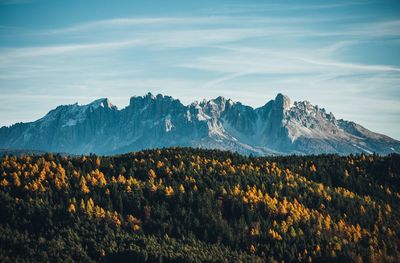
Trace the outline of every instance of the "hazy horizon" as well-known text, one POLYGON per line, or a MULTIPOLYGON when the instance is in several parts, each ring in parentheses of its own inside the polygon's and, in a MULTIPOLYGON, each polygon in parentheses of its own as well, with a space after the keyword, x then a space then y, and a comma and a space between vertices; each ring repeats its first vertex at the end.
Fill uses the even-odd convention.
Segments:
POLYGON ((159 1, 139 2, 123 1, 117 6, 106 1, 64 2, 33 0, 0 0, 0 112, 0 126, 37 120, 59 105, 78 103, 86 104, 96 99, 106 97, 120 109, 128 105, 130 96, 142 96, 149 92, 171 96, 186 105, 196 100, 215 98, 220 95, 256 108, 275 98, 276 94, 283 93, 293 101, 307 100, 340 118, 356 122, 373 131, 400 139, 400 5, 395 1, 339 1, 331 2, 317 1, 295 2, 249 1, 243 4, 239 1, 206 1, 192 3, 183 1, 159 1))

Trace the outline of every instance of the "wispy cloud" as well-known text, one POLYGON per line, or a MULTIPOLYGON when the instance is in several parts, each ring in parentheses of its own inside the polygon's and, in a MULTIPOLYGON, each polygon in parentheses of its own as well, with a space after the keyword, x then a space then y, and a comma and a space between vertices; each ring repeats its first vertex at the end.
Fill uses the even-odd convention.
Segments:
POLYGON ((314 60, 306 58, 296 57, 295 59, 306 62, 307 63, 316 65, 321 66, 325 66, 330 67, 339 68, 343 70, 351 70, 365 72, 400 72, 400 67, 389 66, 383 65, 370 65, 364 64, 348 63, 337 61, 318 60, 314 60))
POLYGON ((131 39, 132 40, 127 40, 111 42, 96 43, 86 44, 74 44, 68 45, 50 46, 34 47, 12 48, 1 48, 0 53, 2 53, 2 58, 0 61, 4 59, 7 60, 7 58, 12 58, 12 59, 24 57, 47 56, 63 54, 71 52, 82 51, 93 51, 98 50, 111 49, 122 48, 122 47, 139 45, 143 43, 141 40, 131 39))
MULTIPOLYGON (((79 22, 68 26, 52 28, 24 28, 17 30, 0 26, 4 44, 0 44, 0 91, 8 97, 0 99, 0 105, 10 100, 36 103, 41 99, 53 100, 57 103, 73 103, 72 98, 78 98, 79 102, 85 103, 97 97, 109 97, 120 107, 126 105, 129 96, 143 94, 148 91, 170 94, 188 103, 196 99, 224 95, 254 106, 262 105, 277 92, 284 92, 296 99, 309 99, 315 103, 327 106, 341 117, 361 116, 363 111, 373 115, 373 110, 392 116, 400 113, 400 109, 392 102, 399 99, 400 64, 393 59, 372 59, 387 51, 374 49, 370 54, 371 43, 378 43, 383 46, 394 45, 399 50, 400 20, 392 17, 379 17, 360 12, 344 16, 342 11, 348 8, 362 8, 373 3, 362 1, 284 5, 280 3, 228 5, 181 16, 167 14, 163 16, 125 17, 79 22), (358 96, 363 105, 356 109, 350 109, 353 105, 349 99, 358 96), (384 104, 381 109, 377 109, 379 104, 384 104), (365 56, 357 58, 363 51, 365 56)), ((44 106, 34 117, 39 117, 45 111, 44 106)), ((369 127, 374 126, 366 121, 369 127)))
POLYGON ((202 18, 189 18, 181 17, 183 18, 171 17, 150 17, 146 18, 121 18, 101 20, 90 22, 85 23, 64 28, 55 29, 49 30, 42 32, 42 34, 61 34, 77 32, 87 31, 100 28, 104 30, 104 29, 116 27, 140 26, 153 25, 176 24, 199 23, 210 23, 215 22, 213 18, 206 19, 202 18))
MULTIPOLYGON (((208 27, 223 26, 230 25, 228 26, 249 25, 261 27, 267 25, 288 25, 309 24, 319 22, 327 22, 346 19, 344 16, 340 18, 334 17, 326 17, 322 16, 306 17, 302 16, 296 17, 265 17, 243 16, 234 16, 218 15, 208 16, 193 16, 187 17, 183 16, 179 17, 152 17, 132 18, 130 17, 100 20, 83 23, 67 27, 40 31, 37 33, 42 34, 64 34, 82 32, 89 32, 95 30, 101 30, 105 31, 111 28, 121 28, 125 29, 135 27, 137 27, 132 29, 138 29, 139 27, 154 26, 160 27, 162 28, 174 26, 183 26, 187 28, 189 26, 203 26, 208 27)), ((354 18, 352 15, 347 18, 354 18)))
POLYGON ((266 51, 258 49, 228 48, 229 52, 199 58, 196 60, 180 65, 182 67, 218 72, 243 75, 254 74, 312 74, 317 75, 319 74, 334 73, 338 75, 346 75, 364 73, 378 73, 391 72, 393 73, 400 72, 400 67, 383 65, 351 63, 344 62, 332 59, 326 59, 327 53, 323 53, 322 57, 317 57, 309 50, 298 51, 294 55, 291 51, 273 50, 266 51))
POLYGON ((206 9, 206 11, 216 14, 236 14, 269 12, 273 12, 282 11, 282 13, 286 13, 288 11, 310 11, 332 9, 340 9, 348 7, 366 5, 373 3, 373 1, 346 1, 334 3, 328 2, 320 3, 322 2, 314 3, 292 3, 288 4, 282 3, 276 3, 254 4, 232 4, 223 6, 218 8, 206 9))

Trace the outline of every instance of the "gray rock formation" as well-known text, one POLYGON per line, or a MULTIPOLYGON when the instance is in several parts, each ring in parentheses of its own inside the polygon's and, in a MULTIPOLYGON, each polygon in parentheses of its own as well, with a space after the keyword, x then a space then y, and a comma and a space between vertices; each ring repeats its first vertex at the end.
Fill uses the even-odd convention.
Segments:
POLYGON ((400 151, 400 142, 387 136, 372 132, 353 122, 336 119, 332 113, 327 113, 324 109, 312 105, 307 101, 291 103, 288 97, 280 94, 260 108, 254 108, 220 97, 207 101, 195 102, 186 106, 171 97, 159 95, 155 96, 149 93, 145 96, 132 97, 129 104, 126 108, 119 110, 106 99, 99 99, 87 105, 67 105, 58 107, 39 120, 28 123, 18 123, 9 127, 0 127, 0 148, 9 149, 23 149, 80 154, 94 153, 99 154, 114 154, 144 149, 177 146, 187 146, 230 150, 245 154, 265 155, 270 154, 309 154, 332 153, 346 154, 359 152, 387 154, 400 151))

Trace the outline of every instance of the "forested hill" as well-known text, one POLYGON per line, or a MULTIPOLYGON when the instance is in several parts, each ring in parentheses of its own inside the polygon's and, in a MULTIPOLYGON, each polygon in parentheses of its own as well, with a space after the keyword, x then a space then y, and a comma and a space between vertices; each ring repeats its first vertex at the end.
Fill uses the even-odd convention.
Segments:
POLYGON ((72 262, 112 261, 131 262, 240 262, 311 261, 400 262, 400 156, 394 154, 383 157, 374 155, 340 156, 336 155, 267 157, 246 157, 228 152, 187 148, 160 149, 110 157, 89 156, 71 157, 49 154, 15 157, 6 155, 0 158, 0 262, 72 262))

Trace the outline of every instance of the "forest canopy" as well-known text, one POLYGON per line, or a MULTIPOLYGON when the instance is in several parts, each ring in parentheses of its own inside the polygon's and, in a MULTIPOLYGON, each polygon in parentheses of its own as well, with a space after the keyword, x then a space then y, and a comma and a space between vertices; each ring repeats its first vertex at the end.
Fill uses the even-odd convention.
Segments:
POLYGON ((188 148, 170 148, 144 151, 109 157, 92 155, 74 157, 50 154, 14 156, 6 155, 0 158, 0 262, 41 262, 46 261, 113 262, 276 262, 314 262, 336 261, 373 262, 400 262, 400 208, 400 156, 395 154, 384 156, 363 154, 344 156, 332 155, 264 157, 247 157, 229 152, 188 148))

